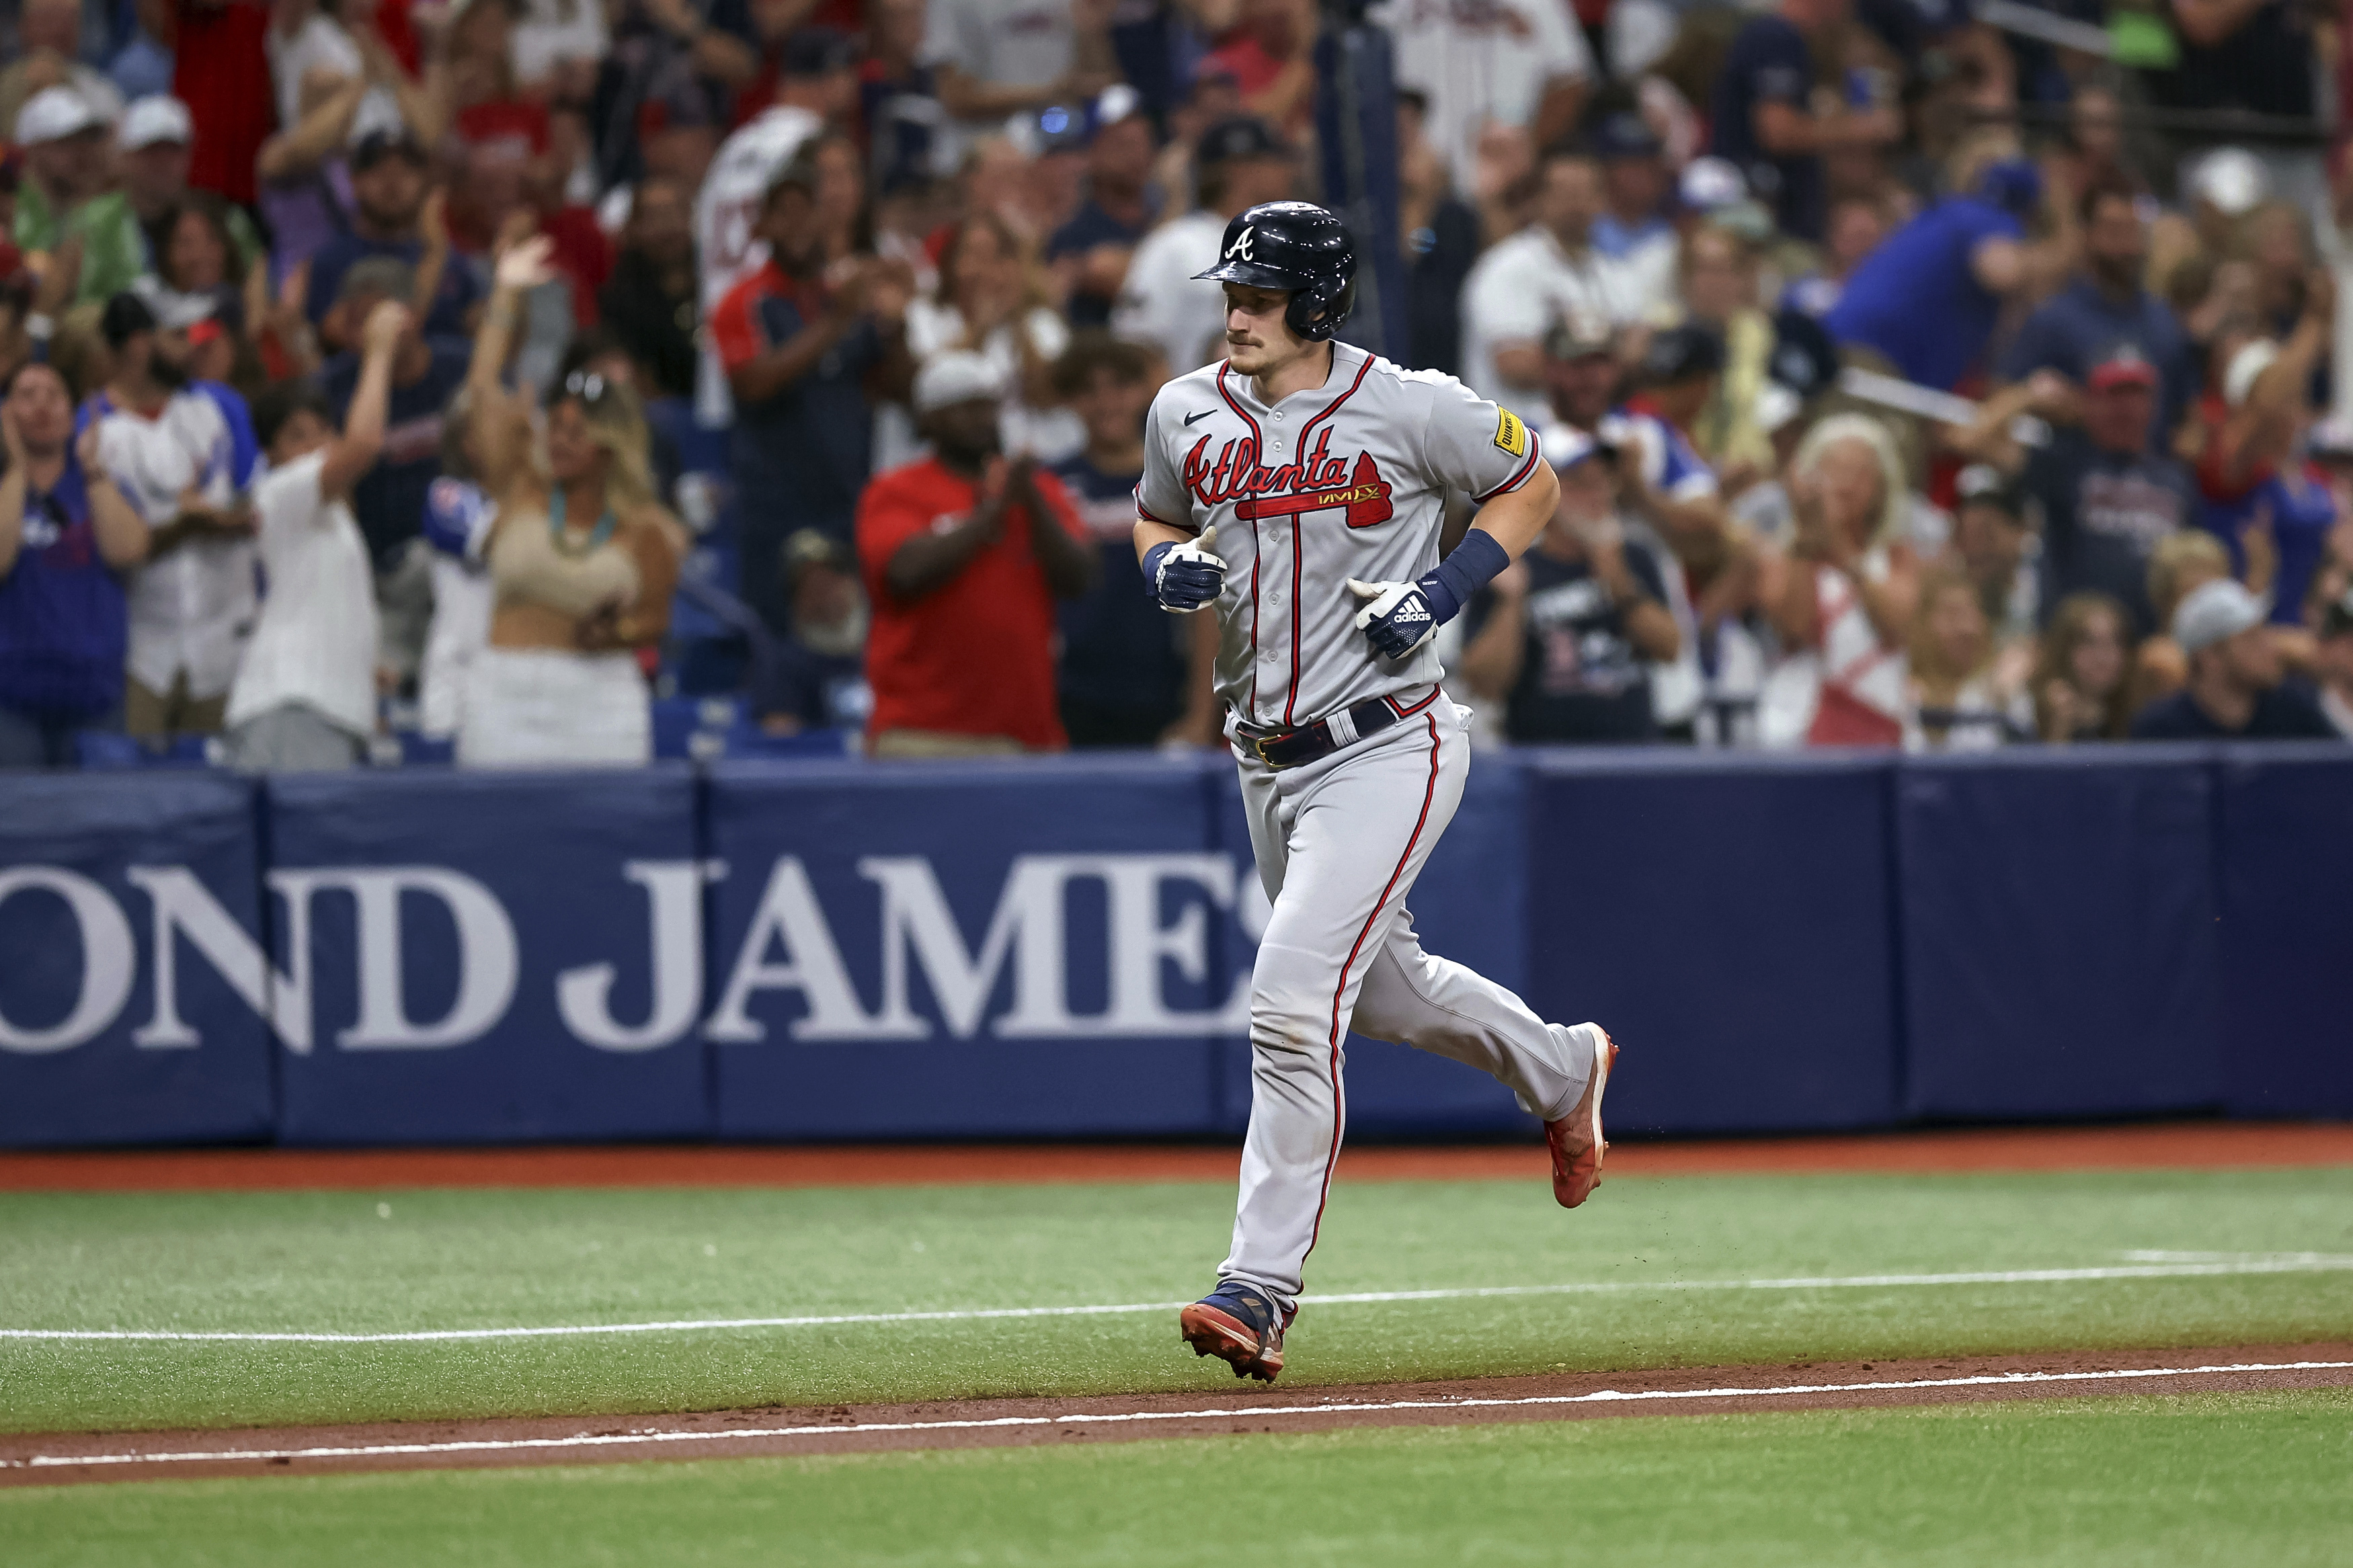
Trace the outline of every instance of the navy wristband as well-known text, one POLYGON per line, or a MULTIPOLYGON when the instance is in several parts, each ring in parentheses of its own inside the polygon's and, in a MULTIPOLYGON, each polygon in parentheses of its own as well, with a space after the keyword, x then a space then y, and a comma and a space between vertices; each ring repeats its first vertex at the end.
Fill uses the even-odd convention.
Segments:
POLYGON ((1176 547, 1173 542, 1165 541, 1149 548, 1143 557, 1140 564, 1148 595, 1157 598, 1158 577, 1161 564, 1166 555, 1176 547))
POLYGON ((1450 555, 1433 571, 1417 581, 1429 602, 1434 624, 1442 625, 1451 620, 1478 591, 1510 564, 1510 555, 1491 533, 1477 528, 1471 530, 1450 555))

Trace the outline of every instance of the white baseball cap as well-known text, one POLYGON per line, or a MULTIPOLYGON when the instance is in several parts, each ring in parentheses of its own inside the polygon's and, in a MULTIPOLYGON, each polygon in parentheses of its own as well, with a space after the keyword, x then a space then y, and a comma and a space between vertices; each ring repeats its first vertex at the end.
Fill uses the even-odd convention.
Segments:
POLYGON ((67 139, 104 123, 104 118, 81 92, 69 86, 52 86, 36 94, 21 107, 16 121, 14 140, 23 147, 67 139))
POLYGON ((2279 344, 2268 339, 2256 339, 2242 345, 2232 356, 2225 372, 2224 393, 2226 406, 2235 409, 2244 405, 2257 382, 2278 358, 2279 344))
POLYGON ((947 352, 933 357, 917 373, 913 388, 913 405, 919 416, 953 405, 977 398, 998 399, 1005 395, 1004 378, 993 363, 981 355, 966 352, 947 352))
POLYGON ((132 101, 121 119, 117 132, 118 142, 124 150, 135 150, 160 143, 187 145, 193 142, 193 121, 188 106, 175 98, 165 95, 150 95, 132 101))
POLYGON ((2264 623, 2268 612, 2264 603, 2237 581, 2225 578, 2204 583, 2185 596, 2174 613, 2171 628, 2172 637, 2186 654, 2193 654, 2264 623))

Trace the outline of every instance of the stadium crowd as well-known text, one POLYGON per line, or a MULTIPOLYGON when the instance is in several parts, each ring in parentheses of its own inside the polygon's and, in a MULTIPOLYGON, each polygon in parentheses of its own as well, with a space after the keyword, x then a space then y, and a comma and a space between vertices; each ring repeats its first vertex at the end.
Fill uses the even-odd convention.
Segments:
MULTIPOLYGON (((1221 742, 1210 616, 1166 616, 1145 596, 1129 543, 1145 411, 1161 381, 1222 357, 1219 286, 1197 281, 1231 216, 1261 200, 1324 195, 1332 35, 1359 19, 1297 0, 26 0, 0 21, 0 765, 48 766, 210 734, 212 759, 248 770, 334 767, 449 748, 460 765, 634 763, 653 754, 658 703, 734 699, 744 749, 853 736, 885 756, 1221 742)), ((2353 427, 2336 385, 2337 142, 2353 92, 2339 18, 2288 0, 2172 0, 2151 8, 1970 0, 1382 0, 1396 81, 1391 234, 1357 236, 1404 291, 1383 353, 1462 379, 1527 420, 1563 480, 1552 529, 1445 633, 1450 685, 1491 741, 1969 748, 2143 738, 2353 736, 2353 427)))

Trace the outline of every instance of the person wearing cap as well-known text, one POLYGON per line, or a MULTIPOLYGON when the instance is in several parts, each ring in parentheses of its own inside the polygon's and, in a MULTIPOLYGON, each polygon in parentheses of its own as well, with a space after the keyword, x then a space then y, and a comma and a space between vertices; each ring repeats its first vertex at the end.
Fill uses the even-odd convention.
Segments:
POLYGON ((185 321, 163 321, 137 294, 126 290, 107 302, 100 329, 113 364, 109 381, 87 406, 85 416, 99 427, 101 462, 152 532, 149 558, 132 578, 124 729, 142 738, 217 731, 257 606, 252 517, 242 489, 250 467, 238 458, 238 436, 221 401, 190 381, 185 321))
POLYGON ((2149 559, 2160 542, 2193 521, 2193 491, 2189 475, 2174 458, 2152 448, 2151 431, 2158 405, 2158 368, 2127 345, 2088 371, 2079 426, 2057 427, 2049 445, 2033 452, 2025 463, 2021 484, 2040 507, 2042 521, 2043 603, 2052 605, 2078 591, 2102 591, 2126 605, 2136 638, 2159 630, 2146 588, 2149 559))
MULTIPOLYGON (((166 96, 157 95, 132 100, 117 126, 116 142, 121 154, 122 192, 146 241, 152 270, 163 272, 171 246, 171 227, 180 210, 195 195, 209 197, 211 193, 192 193, 188 181, 193 125, 186 105, 166 96)), ((223 202, 220 209, 234 248, 231 270, 238 277, 261 253, 261 240, 243 209, 223 202)))
POLYGON ((868 731, 870 749, 877 757, 952 757, 1062 749, 1068 742, 1059 717, 1054 666, 1055 600, 1078 598, 1093 585, 1099 566, 1061 483, 1025 454, 1008 460, 1000 454, 998 405, 1008 389, 1001 367, 979 354, 958 351, 935 355, 918 372, 912 394, 920 432, 932 445, 932 456, 877 476, 860 497, 856 538, 862 577, 872 611, 866 667, 875 702, 868 731))
MULTIPOLYGON (((846 540, 852 531, 860 492, 871 474, 875 402, 903 391, 913 372, 906 342, 910 289, 901 270, 872 258, 850 258, 828 268, 815 207, 819 175, 806 148, 777 174, 766 195, 754 233, 767 249, 764 267, 731 289, 710 318, 710 336, 727 374, 735 417, 729 455, 745 562, 771 562, 795 530, 810 526, 846 540)), ((776 574, 754 570, 746 574, 744 598, 778 636, 789 630, 789 607, 776 574)))
POLYGON ((2267 606, 2242 584, 2225 579, 2203 584, 2185 596, 2174 613, 2170 634, 2188 659, 2188 679, 2183 689, 2145 709, 2132 722, 2131 736, 2135 740, 2340 739, 2339 733, 2307 687, 2287 680, 2277 637, 2267 622, 2267 606))
POLYGON ((1057 0, 932 0, 921 60, 934 70, 941 105, 952 119, 944 128, 949 159, 957 159, 973 142, 996 131, 1009 114, 1091 99, 1122 79, 1108 31, 1109 10, 1057 0))
POLYGON ((1479 698, 1504 704, 1504 732, 1517 743, 1629 743, 1660 738, 1653 701, 1653 670, 1675 663, 1683 639, 1667 605, 1662 562, 1651 546, 1628 533, 1617 513, 1618 465, 1588 437, 1571 432, 1544 449, 1559 475, 1560 498, 1555 516, 1527 552, 1472 598, 1459 674, 1479 698))
POLYGON ((86 97, 71 87, 47 87, 28 100, 15 120, 14 137, 23 153, 24 167, 16 202, 13 238, 21 250, 56 255, 69 238, 79 240, 79 270, 72 300, 78 303, 102 301, 124 289, 148 268, 147 247, 126 195, 111 188, 108 124, 86 97))
POLYGON ((2046 202, 2039 171, 2018 153, 2014 138, 2006 132, 1985 132, 1965 139, 1946 162, 1947 194, 1886 238, 1850 276, 1824 324, 1843 347, 1865 351, 1908 381, 1939 390, 1951 390, 1980 369, 2002 311, 2010 300, 2031 298, 2073 263, 2074 208, 2062 201, 2046 202), (2026 229, 2039 209, 2047 212, 2053 230, 2046 239, 2029 240, 2026 229))
POLYGON ((1066 313, 1073 328, 1107 325, 1135 248, 1148 232, 1158 207, 1149 182, 1156 147, 1152 129, 1134 89, 1123 84, 1105 90, 1084 116, 1087 138, 1085 197, 1071 219, 1052 233, 1044 254, 1066 298, 1066 313))
POLYGON ((2198 386, 2190 341, 2170 306, 2141 285, 2148 257, 2148 235, 2137 191, 2119 178, 2084 190, 2076 204, 2083 241, 2083 265, 2063 289, 2036 307, 2022 323, 2001 361, 2003 379, 2021 383, 2038 370, 2055 371, 2080 389, 2091 370, 2126 343, 2157 368, 2160 389, 2158 416, 2151 439, 2161 446, 2179 424, 2198 386))
POLYGON ((1478 185, 1478 142, 1490 123, 1524 129, 1535 147, 1549 147, 1569 133, 1597 73, 1584 33, 1570 7, 1549 0, 1502 0, 1477 5, 1443 5, 1389 0, 1368 14, 1392 33, 1396 82, 1426 96, 1429 136, 1447 162, 1456 191, 1468 194, 1478 185))
POLYGON ((1775 8, 1751 15, 1736 36, 1716 80, 1710 109, 1711 153, 1736 165, 1757 194, 1773 207, 1779 228, 1804 240, 1820 240, 1823 222, 1824 153, 1880 148, 1900 141, 1904 125, 1894 108, 1877 102, 1817 107, 1815 89, 1817 76, 1812 40, 1845 19, 1848 0, 1780 0, 1775 8))
POLYGON ((865 673, 865 648, 871 615, 860 581, 857 555, 843 539, 814 529, 803 529, 786 540, 776 568, 789 612, 790 631, 780 637, 765 635, 757 638, 750 685, 750 710, 765 734, 784 737, 818 730, 863 731, 874 703, 865 673))
POLYGON ((2329 487, 2304 456, 2305 435, 2316 420, 2308 391, 2334 341, 2336 292, 2333 278, 2326 269, 2313 271, 2295 328, 2280 342, 2255 337, 2231 351, 2227 335, 2217 343, 2221 397, 2207 399, 2200 417, 2206 437, 2194 470, 2200 500, 2195 520, 2231 551, 2234 571, 2250 583, 2261 581, 2267 562, 2272 619, 2280 626, 2304 626, 2306 598, 2338 514, 2329 487))
POLYGON ((1647 310, 1672 306, 1677 294, 1681 238, 1665 208, 1673 184, 1662 157, 1663 142, 1640 112, 1629 109, 1606 115, 1593 132, 1592 142, 1602 164, 1606 209, 1591 223, 1590 237, 1594 248, 1630 269, 1647 310))
POLYGON ((1462 299, 1465 382, 1480 394, 1525 418, 1543 416, 1543 340, 1553 321, 1580 315, 1618 327, 1638 321, 1644 306, 1640 280, 1629 267, 1600 253, 1591 243, 1591 226, 1603 211, 1601 173, 1593 156, 1571 146, 1548 151, 1540 163, 1534 219, 1527 227, 1487 249, 1466 279, 1462 299))
MULTIPOLYGON (((350 150, 348 163, 353 203, 350 230, 328 239, 311 258, 304 312, 316 329, 341 298, 343 274, 366 258, 389 258, 415 270, 427 261, 428 243, 424 219, 429 191, 427 157, 415 136, 405 127, 366 130, 350 150)), ((460 261, 441 266, 438 284, 417 328, 427 336, 461 339, 468 336, 482 297, 473 269, 460 261)))
POLYGON ((1950 551, 1953 561, 1976 587, 1996 651, 2014 663, 2021 649, 2029 658, 2040 617, 2041 584, 2028 498, 2021 487, 1990 464, 1971 464, 1957 475, 1950 551))
POLYGON ((1234 216, 1252 205, 1290 196, 1297 174, 1293 153, 1261 120, 1239 115, 1215 123, 1203 132, 1194 150, 1194 185, 1198 206, 1153 230, 1135 249, 1110 321, 1116 335, 1156 346, 1173 374, 1183 374, 1224 357, 1225 306, 1219 285, 1196 277, 1215 262, 1226 226, 1234 216))
POLYGON ((76 438, 72 396, 63 377, 49 364, 29 363, 17 368, 0 393, 0 445, 7 459, 0 479, 0 767, 55 767, 71 763, 74 731, 112 723, 122 703, 127 625, 122 574, 146 558, 150 532, 104 467, 98 427, 90 424, 76 438))
POLYGON ((106 72, 82 62, 82 6, 79 0, 24 0, 16 16, 15 38, 17 54, 0 72, 0 140, 27 100, 46 87, 58 84, 78 90, 107 122, 118 121, 124 105, 123 92, 106 72))

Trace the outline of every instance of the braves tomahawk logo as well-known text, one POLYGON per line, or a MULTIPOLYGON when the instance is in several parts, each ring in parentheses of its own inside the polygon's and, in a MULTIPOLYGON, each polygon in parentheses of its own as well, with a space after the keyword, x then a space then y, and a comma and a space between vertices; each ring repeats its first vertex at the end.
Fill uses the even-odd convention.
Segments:
POLYGON ((1254 521, 1333 509, 1343 510, 1349 528, 1366 528, 1387 521, 1393 516, 1391 484, 1383 479, 1370 453, 1359 453, 1353 466, 1328 452, 1329 426, 1320 431, 1314 449, 1297 462, 1271 468, 1260 465, 1257 438, 1249 436, 1226 441, 1213 462, 1207 452, 1214 437, 1205 435, 1186 457, 1180 479, 1189 492, 1206 508, 1234 500, 1240 520, 1254 521))

